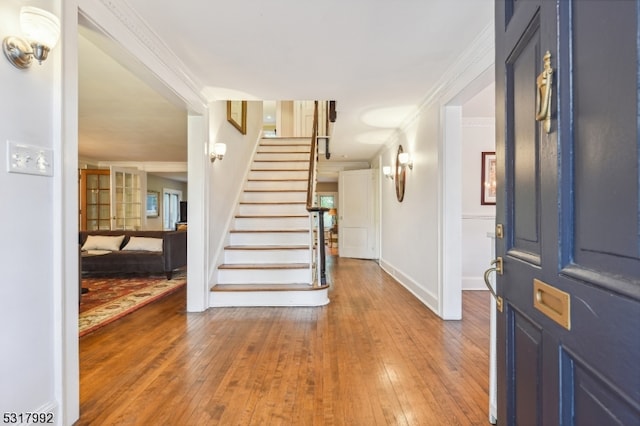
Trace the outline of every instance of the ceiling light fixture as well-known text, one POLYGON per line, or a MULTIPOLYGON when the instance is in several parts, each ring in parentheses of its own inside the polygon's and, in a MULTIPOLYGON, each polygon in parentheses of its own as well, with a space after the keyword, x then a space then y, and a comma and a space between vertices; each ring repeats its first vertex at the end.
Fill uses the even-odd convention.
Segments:
POLYGON ((20 69, 26 69, 30 66, 34 57, 40 64, 47 59, 48 54, 53 47, 57 44, 60 33, 60 22, 57 16, 45 10, 34 7, 24 6, 20 12, 20 26, 25 38, 14 36, 7 36, 3 42, 3 51, 8 60, 16 67, 20 69))

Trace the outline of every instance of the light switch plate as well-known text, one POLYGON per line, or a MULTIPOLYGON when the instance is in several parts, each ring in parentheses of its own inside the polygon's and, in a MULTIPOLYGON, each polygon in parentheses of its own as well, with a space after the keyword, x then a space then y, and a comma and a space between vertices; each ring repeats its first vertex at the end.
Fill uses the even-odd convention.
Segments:
POLYGON ((7 171, 11 173, 17 173, 30 174, 44 176, 53 176, 53 150, 38 146, 30 145, 7 140, 7 171))

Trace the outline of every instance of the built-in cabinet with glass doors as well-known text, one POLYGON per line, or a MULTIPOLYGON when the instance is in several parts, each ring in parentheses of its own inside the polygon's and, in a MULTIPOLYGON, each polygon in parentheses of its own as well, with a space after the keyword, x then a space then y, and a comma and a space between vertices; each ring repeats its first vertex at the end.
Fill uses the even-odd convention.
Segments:
POLYGON ((105 169, 81 169, 80 174, 80 230, 107 230, 111 229, 110 206, 110 171, 105 169))

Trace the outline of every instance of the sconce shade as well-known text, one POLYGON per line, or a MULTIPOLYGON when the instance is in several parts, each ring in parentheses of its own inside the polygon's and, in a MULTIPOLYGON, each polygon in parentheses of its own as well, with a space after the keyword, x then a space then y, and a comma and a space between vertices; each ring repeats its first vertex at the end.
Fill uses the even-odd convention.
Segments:
POLYGON ((210 161, 213 163, 217 159, 221 160, 223 159, 225 154, 226 154, 226 144, 222 143, 216 143, 213 145, 213 149, 210 155, 210 161))
POLYGON ((405 165, 409 162, 409 153, 405 152, 403 152, 399 154, 398 159, 400 163, 400 164, 405 165))
POLYGON ((384 176, 390 176, 391 174, 391 167, 389 166, 383 166, 383 172, 384 176))
POLYGON ((43 45, 51 49, 57 44, 60 33, 60 23, 59 18, 47 11, 38 8, 27 6, 21 7, 20 18, 20 23, 22 31, 32 44, 43 45))
POLYGON ((226 153, 226 144, 222 143, 218 143, 214 144, 214 154, 217 156, 224 156, 226 153))
POLYGON ((27 38, 12 36, 5 37, 3 41, 3 51, 7 59, 16 67, 20 69, 25 69, 31 66, 33 57, 40 63, 46 59, 50 50, 57 44, 60 34, 60 23, 59 18, 47 11, 35 7, 23 6, 20 12, 20 23, 22 31, 27 38))

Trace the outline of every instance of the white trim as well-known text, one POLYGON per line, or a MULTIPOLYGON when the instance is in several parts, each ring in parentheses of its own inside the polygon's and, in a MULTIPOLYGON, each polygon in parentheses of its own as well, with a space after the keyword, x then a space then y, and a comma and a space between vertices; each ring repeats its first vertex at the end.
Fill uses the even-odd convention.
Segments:
MULTIPOLYGON (((55 0, 55 6, 61 8, 62 35, 61 46, 51 60, 55 61, 55 104, 61 108, 54 107, 54 132, 52 136, 54 151, 53 208, 54 221, 53 240, 54 323, 52 327, 54 335, 54 392, 60 403, 60 413, 55 420, 57 425, 69 425, 79 419, 78 289, 78 249, 77 244, 78 178, 78 94, 78 52, 77 39, 79 14, 89 23, 96 26, 142 64, 149 73, 157 79, 153 84, 162 85, 185 104, 191 112, 205 114, 205 118, 189 115, 189 154, 188 171, 193 176, 206 176, 203 163, 209 160, 205 151, 208 122, 207 105, 198 91, 199 84, 195 83, 178 59, 122 0, 55 0)), ((207 195, 202 182, 201 198, 194 196, 190 207, 187 302, 187 310, 204 310, 207 306, 207 286, 204 278, 208 249, 204 236, 207 230, 205 224, 207 195)), ((194 184, 190 182, 189 191, 195 193, 194 184)), ((206 179, 193 179, 196 183, 206 179)))
POLYGON ((493 128, 495 125, 495 118, 491 117, 463 117, 461 124, 463 128, 493 128))
POLYGON ((462 228, 460 219, 462 206, 461 196, 462 190, 462 172, 461 168, 462 148, 462 135, 461 128, 462 108, 458 106, 444 106, 441 111, 441 123, 442 135, 439 148, 440 155, 438 172, 440 181, 439 190, 440 195, 439 224, 440 232, 438 256, 439 260, 439 314, 444 319, 458 320, 462 318, 462 300, 461 296, 462 282, 461 272, 462 268, 462 228))
POLYGON ((121 168, 135 168, 142 171, 151 172, 177 172, 182 173, 188 171, 188 162, 146 162, 124 161, 96 161, 88 159, 82 159, 81 162, 93 164, 100 168, 118 167, 121 168))
POLYGON ((58 404, 55 422, 59 425, 73 424, 79 417, 79 353, 78 330, 79 271, 78 246, 78 122, 78 77, 77 70, 78 54, 77 37, 65 37, 64 34, 77 34, 78 5, 73 1, 61 1, 60 17, 64 27, 62 31, 61 46, 50 58, 55 61, 53 121, 55 128, 53 135, 54 158, 53 197, 53 240, 54 324, 52 325, 54 350, 54 391, 58 404))
POLYGON ((167 211, 167 207, 164 201, 164 195, 178 195, 178 220, 180 217, 180 202, 183 198, 183 194, 181 190, 177 190, 172 188, 166 188, 162 187, 162 206, 161 217, 163 230, 173 230, 175 227, 165 227, 165 216, 167 211))
POLYGON ((495 215, 490 215, 470 214, 463 214, 462 217, 463 220, 495 220, 495 215))
POLYGON ((462 276, 462 291, 466 291, 487 290, 487 288, 484 282, 484 277, 476 277, 462 276))
POLYGON ((426 306, 438 315, 438 298, 437 296, 421 287, 417 282, 396 269, 393 265, 387 262, 383 259, 380 259, 379 266, 396 281, 404 287, 426 306))
POLYGON ((188 115, 188 171, 191 178, 189 182, 187 199, 189 204, 188 210, 187 265, 187 312, 202 312, 208 308, 208 286, 206 277, 208 272, 209 246, 208 238, 209 230, 209 197, 208 183, 210 179, 210 168, 208 140, 209 116, 208 112, 203 115, 188 115))

